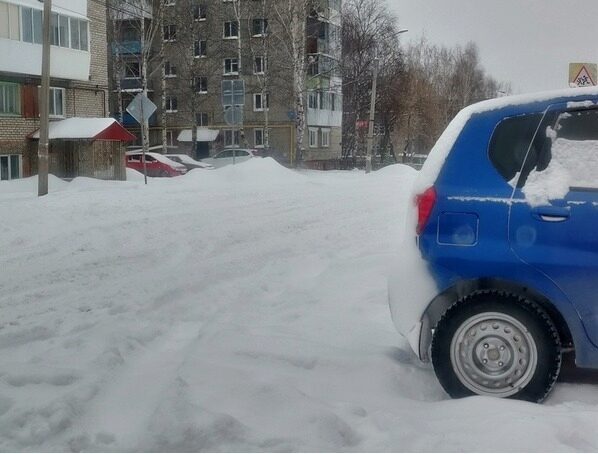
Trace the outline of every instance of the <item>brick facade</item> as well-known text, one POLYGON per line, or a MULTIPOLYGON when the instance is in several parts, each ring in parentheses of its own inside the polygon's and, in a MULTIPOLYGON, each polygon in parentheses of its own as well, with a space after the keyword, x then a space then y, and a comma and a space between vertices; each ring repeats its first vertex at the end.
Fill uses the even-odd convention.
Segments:
MULTIPOLYGON (((107 33, 106 28, 107 11, 105 0, 87 0, 87 16, 89 20, 89 41, 90 63, 88 81, 67 80, 51 78, 51 87, 64 88, 64 117, 106 117, 108 113, 107 33)), ((37 141, 29 140, 28 136, 39 128, 39 118, 25 118, 21 107, 21 116, 0 116, 0 155, 15 154, 22 156, 22 176, 29 176, 36 173, 37 141)), ((3 72, 0 60, 0 81, 16 83, 22 87, 27 86, 41 86, 41 77, 32 75, 25 75, 3 72)), ((115 151, 113 145, 109 146, 108 160, 121 159, 123 169, 118 169, 114 173, 116 179, 124 179, 124 149, 120 143, 117 148, 123 148, 115 151)), ((59 165, 62 158, 58 156, 50 156, 50 172, 58 175, 63 173, 59 165)), ((91 153, 98 148, 102 149, 105 146, 97 146, 85 141, 88 151, 79 148, 82 164, 86 161, 85 153, 91 153)), ((51 142, 51 154, 63 153, 67 147, 61 147, 59 143, 51 142)), ((94 172, 87 170, 85 175, 93 176, 94 172)))

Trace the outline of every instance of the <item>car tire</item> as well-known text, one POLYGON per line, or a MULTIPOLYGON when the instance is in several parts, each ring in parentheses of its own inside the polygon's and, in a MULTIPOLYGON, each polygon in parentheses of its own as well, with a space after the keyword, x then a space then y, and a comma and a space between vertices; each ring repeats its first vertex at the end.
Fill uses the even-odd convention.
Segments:
POLYGON ((167 177, 171 176, 169 174, 166 170, 160 170, 159 174, 157 175, 160 177, 167 177))
POLYGON ((539 403, 549 394, 559 375, 562 358, 560 338, 554 323, 543 309, 532 301, 519 296, 498 291, 485 291, 472 294, 456 302, 443 316, 435 329, 432 344, 432 360, 435 372, 442 386, 451 397, 456 398, 479 395, 510 398, 539 403))

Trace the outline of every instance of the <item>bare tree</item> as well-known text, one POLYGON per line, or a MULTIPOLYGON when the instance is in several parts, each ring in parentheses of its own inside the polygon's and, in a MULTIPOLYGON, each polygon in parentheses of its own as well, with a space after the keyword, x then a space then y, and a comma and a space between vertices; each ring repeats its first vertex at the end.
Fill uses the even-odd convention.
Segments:
POLYGON ((343 54, 341 67, 343 76, 343 158, 352 160, 355 166, 360 139, 356 125, 358 121, 367 118, 370 107, 370 92, 372 77, 372 69, 376 58, 378 58, 379 72, 376 122, 378 126, 377 131, 382 133, 383 140, 379 147, 382 157, 388 145, 390 135, 399 114, 396 102, 398 98, 396 79, 401 67, 401 56, 398 40, 399 31, 397 18, 389 13, 385 2, 381 0, 346 0, 343 10, 343 30, 342 34, 343 54))
POLYGON ((308 63, 306 57, 307 19, 317 3, 313 0, 278 0, 271 3, 271 11, 278 30, 275 35, 276 45, 285 55, 291 75, 292 79, 292 96, 295 115, 295 142, 298 155, 290 158, 295 165, 301 160, 304 153, 304 139, 306 128, 306 83, 308 63))

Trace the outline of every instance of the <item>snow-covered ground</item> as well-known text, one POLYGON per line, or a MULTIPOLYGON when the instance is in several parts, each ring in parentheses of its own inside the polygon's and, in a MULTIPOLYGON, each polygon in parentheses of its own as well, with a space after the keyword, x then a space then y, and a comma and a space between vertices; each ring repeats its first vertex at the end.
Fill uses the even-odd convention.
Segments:
POLYGON ((68 184, 51 178, 51 195, 37 199, 34 180, 0 182, 0 450, 167 451, 459 451, 549 451, 598 450, 598 386, 560 383, 545 405, 481 398, 449 401, 428 366, 420 365, 393 328, 387 304, 386 276, 392 264, 411 265, 400 255, 404 218, 415 171, 399 165, 368 175, 358 172, 293 172, 266 158, 211 172, 196 170, 183 177, 151 180, 147 188, 140 181, 104 182, 80 178, 68 184))

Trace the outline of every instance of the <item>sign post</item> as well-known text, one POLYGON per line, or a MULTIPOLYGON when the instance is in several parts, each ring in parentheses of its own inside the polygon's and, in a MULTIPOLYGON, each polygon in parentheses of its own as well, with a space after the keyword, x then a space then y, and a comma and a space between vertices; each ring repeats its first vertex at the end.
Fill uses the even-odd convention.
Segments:
POLYGON ((145 135, 149 128, 149 118, 154 114, 158 107, 143 93, 139 93, 131 102, 127 107, 126 110, 140 125, 142 130, 142 140, 143 144, 142 151, 144 178, 145 183, 147 186, 146 150, 147 146, 147 142, 145 135))

